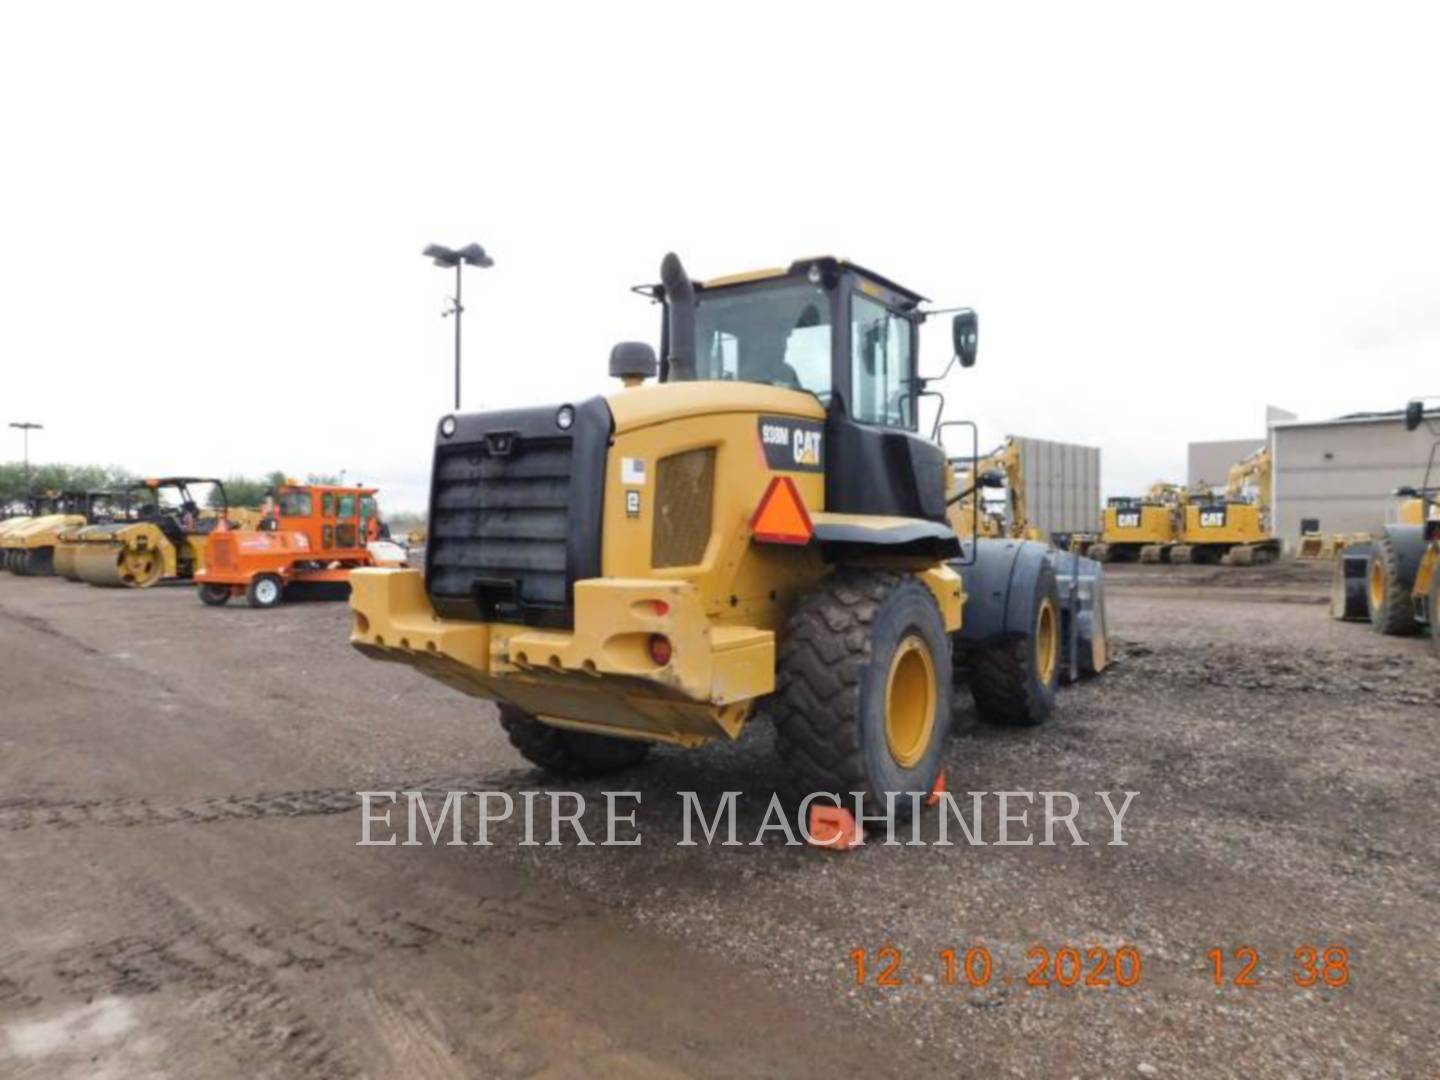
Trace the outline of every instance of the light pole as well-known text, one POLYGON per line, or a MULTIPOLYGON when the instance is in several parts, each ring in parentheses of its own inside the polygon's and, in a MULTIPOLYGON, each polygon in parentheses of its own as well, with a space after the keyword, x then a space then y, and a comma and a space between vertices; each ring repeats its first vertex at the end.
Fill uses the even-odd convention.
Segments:
POLYGON ((462 303, 462 271, 464 264, 486 269, 494 264, 481 245, 473 242, 462 248, 453 249, 437 244, 428 245, 421 254, 432 259, 435 265, 445 268, 454 268, 456 276, 455 294, 452 300, 452 306, 442 313, 442 317, 455 316, 455 408, 458 412, 461 407, 461 319, 464 309, 462 303))
POLYGON ((23 435, 25 484, 27 496, 31 494, 31 479, 28 455, 28 436, 30 430, 43 430, 43 425, 29 422, 10 422, 9 427, 22 430, 23 435))

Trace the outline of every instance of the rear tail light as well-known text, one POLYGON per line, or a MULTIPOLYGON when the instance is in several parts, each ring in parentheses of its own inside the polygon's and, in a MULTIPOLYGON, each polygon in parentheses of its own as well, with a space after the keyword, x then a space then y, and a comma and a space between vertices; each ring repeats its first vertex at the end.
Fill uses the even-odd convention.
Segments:
POLYGON ((670 663, 672 656, 672 646, 670 641, 666 636, 658 634, 652 634, 649 639, 648 646, 651 659, 658 667, 664 667, 670 663))

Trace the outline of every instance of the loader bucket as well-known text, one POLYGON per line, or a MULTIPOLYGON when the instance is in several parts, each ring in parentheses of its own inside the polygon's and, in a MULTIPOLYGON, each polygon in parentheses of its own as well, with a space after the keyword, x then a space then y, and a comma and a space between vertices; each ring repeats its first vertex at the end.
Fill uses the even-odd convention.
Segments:
POLYGON ((1102 672, 1110 664, 1110 650, 1105 613, 1103 568, 1098 562, 1075 553, 1051 551, 1050 560, 1056 576, 1062 615, 1062 679, 1067 682, 1102 672))

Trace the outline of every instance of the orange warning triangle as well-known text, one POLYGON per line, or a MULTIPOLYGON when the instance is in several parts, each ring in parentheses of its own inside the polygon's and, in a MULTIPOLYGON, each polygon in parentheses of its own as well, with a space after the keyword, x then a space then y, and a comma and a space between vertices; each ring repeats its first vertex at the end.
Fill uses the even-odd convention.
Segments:
POLYGON ((754 538, 762 542, 801 545, 808 544, 813 535, 813 525, 796 486, 790 477, 780 475, 772 480, 760 502, 750 524, 754 538))

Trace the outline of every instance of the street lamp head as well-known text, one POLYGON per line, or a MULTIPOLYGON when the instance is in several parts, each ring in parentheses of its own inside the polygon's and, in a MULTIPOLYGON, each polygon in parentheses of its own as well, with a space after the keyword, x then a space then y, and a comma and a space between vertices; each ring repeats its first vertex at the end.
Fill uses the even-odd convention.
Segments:
POLYGON ((430 244, 421 252, 424 256, 432 259, 435 265, 443 267, 452 268, 461 260, 461 253, 439 244, 430 244))
POLYGON ((493 260, 488 255, 483 247, 477 243, 472 242, 457 253, 468 265, 484 268, 493 267, 493 260))
POLYGON ((481 245, 473 242, 458 250, 437 244, 428 245, 422 253, 426 257, 431 258, 435 265, 447 268, 453 268, 461 264, 484 268, 492 266, 494 262, 481 245))

